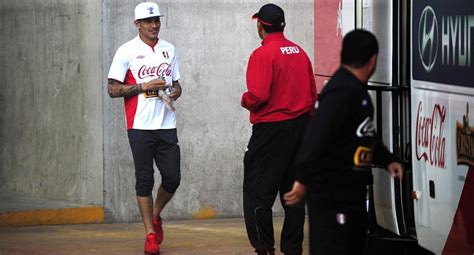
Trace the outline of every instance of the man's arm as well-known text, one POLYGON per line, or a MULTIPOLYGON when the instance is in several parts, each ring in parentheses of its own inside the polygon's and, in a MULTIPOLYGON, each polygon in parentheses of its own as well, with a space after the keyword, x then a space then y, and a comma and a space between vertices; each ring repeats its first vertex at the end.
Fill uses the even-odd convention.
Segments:
POLYGON ((387 167, 387 169, 392 177, 397 178, 401 180, 403 179, 403 177, 404 169, 402 164, 398 162, 391 162, 387 167))
POLYGON ((307 189, 306 185, 303 184, 298 181, 295 181, 293 185, 292 190, 284 194, 284 198, 286 206, 294 206, 299 205, 304 202, 304 199, 307 189))
POLYGON ((180 85, 179 81, 173 81, 172 83, 172 87, 173 89, 169 97, 175 101, 180 97, 182 93, 182 89, 180 85))
POLYGON ((373 162, 376 164, 386 166, 387 170, 388 170, 392 177, 399 178, 400 180, 404 177, 403 176, 404 169, 398 158, 387 149, 383 143, 380 137, 376 137, 375 139, 374 158, 373 162))
POLYGON ((272 63, 271 59, 260 52, 254 52, 250 57, 247 69, 246 78, 247 85, 248 91, 243 94, 241 101, 241 106, 253 112, 258 111, 268 100, 270 96, 273 72, 272 63))
POLYGON ((129 97, 137 95, 142 92, 143 92, 142 84, 132 85, 127 85, 113 79, 109 79, 108 82, 108 93, 111 98, 122 97, 129 97))
POLYGON ((167 86, 165 81, 159 79, 155 79, 148 82, 133 85, 125 84, 114 79, 108 79, 108 93, 111 98, 120 97, 128 97, 135 96, 145 91, 154 91, 159 90, 166 89, 167 86))
POLYGON ((345 91, 334 91, 326 95, 326 96, 320 103, 315 115, 312 119, 296 157, 295 168, 297 169, 296 180, 291 191, 285 194, 284 199, 287 206, 294 206, 300 204, 305 196, 306 190, 306 186, 313 175, 317 174, 318 169, 314 169, 314 162, 319 162, 324 155, 324 152, 330 147, 329 144, 333 142, 333 137, 338 134, 343 127, 343 122, 351 108, 350 102, 352 102, 351 92, 345 91))
POLYGON ((334 90, 326 94, 324 98, 320 101, 313 117, 306 131, 305 137, 301 143, 299 151, 297 155, 295 164, 298 170, 297 169, 296 179, 301 183, 305 184, 310 175, 316 174, 317 169, 313 169, 313 162, 320 162, 324 155, 333 142, 334 137, 340 134, 342 129, 344 129, 344 121, 348 117, 353 106, 353 97, 350 91, 339 88, 338 90, 334 90))

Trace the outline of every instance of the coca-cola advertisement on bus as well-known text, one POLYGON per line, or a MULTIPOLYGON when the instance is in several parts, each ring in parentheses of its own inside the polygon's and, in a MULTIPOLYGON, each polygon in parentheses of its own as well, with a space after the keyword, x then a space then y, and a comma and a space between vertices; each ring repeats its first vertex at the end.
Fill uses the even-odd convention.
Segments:
POLYGON ((448 104, 440 102, 432 102, 420 100, 415 105, 415 128, 414 132, 415 136, 414 145, 415 149, 414 152, 416 161, 426 165, 426 166, 441 169, 446 169, 447 167, 446 149, 447 129, 448 122, 447 117, 448 112, 447 110, 448 104))

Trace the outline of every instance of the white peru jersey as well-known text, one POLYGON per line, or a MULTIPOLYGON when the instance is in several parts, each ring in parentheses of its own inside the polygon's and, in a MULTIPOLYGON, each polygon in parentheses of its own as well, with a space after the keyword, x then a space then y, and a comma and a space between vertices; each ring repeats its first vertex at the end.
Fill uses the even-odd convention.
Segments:
MULTIPOLYGON (((157 44, 153 47, 146 44, 138 36, 122 45, 117 51, 112 62, 108 76, 109 79, 113 79, 130 85, 134 85, 146 82, 159 77, 164 77, 168 85, 172 86, 172 81, 176 81, 180 79, 178 63, 174 46, 166 41, 159 39, 157 44)), ((124 98, 127 127, 127 129, 155 130, 158 129, 169 129, 176 128, 176 120, 175 113, 168 110, 162 100, 161 101, 156 93, 147 93, 145 92, 135 96, 124 98)))

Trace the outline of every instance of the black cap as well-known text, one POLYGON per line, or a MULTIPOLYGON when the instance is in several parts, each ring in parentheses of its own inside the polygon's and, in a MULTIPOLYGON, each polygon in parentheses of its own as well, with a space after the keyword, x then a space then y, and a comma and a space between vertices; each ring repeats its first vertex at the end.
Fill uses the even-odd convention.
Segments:
POLYGON ((285 20, 284 13, 283 9, 278 6, 274 4, 266 4, 260 8, 259 12, 254 14, 251 18, 256 19, 261 23, 265 25, 269 26, 273 28, 281 28, 285 27, 285 20))

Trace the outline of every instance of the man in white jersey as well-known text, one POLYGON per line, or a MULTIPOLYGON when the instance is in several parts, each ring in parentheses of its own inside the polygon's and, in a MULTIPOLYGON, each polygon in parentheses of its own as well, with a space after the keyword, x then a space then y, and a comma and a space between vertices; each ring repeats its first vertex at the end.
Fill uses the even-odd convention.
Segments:
POLYGON ((175 112, 167 108, 160 95, 159 90, 165 91, 173 102, 181 95, 181 87, 178 81, 180 77, 178 63, 174 46, 158 37, 161 25, 160 20, 161 14, 157 3, 144 2, 137 5, 135 9, 135 25, 138 29, 138 36, 124 44, 116 51, 108 76, 108 92, 111 97, 123 97, 125 102, 125 108, 128 136, 133 156, 135 168, 137 201, 145 228, 146 238, 144 249, 146 253, 159 253, 159 245, 163 240, 163 231, 160 213, 172 197, 180 183, 180 150, 177 137, 175 112), (154 160, 161 174, 161 184, 156 195, 156 199, 153 204, 152 192, 154 184, 154 177, 153 162, 154 160))

